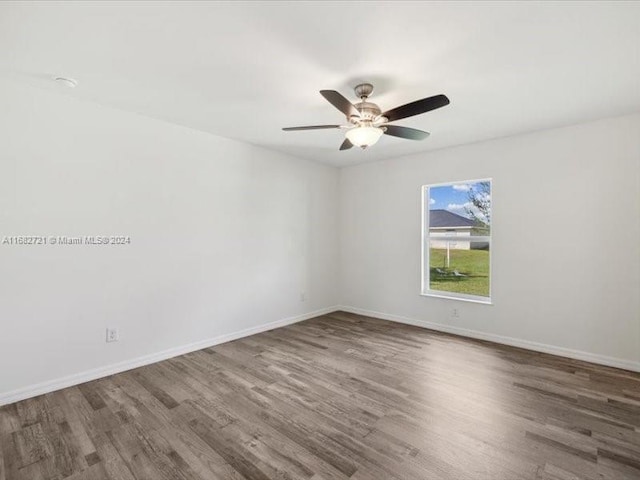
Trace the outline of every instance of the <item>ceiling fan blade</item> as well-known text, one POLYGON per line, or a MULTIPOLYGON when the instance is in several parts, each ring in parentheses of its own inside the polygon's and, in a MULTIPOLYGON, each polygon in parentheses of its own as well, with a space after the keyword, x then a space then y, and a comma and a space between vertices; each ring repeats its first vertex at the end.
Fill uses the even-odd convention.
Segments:
POLYGON ((345 138, 344 142, 341 145, 339 150, 345 150, 349 149, 353 147, 353 145, 349 139, 345 138))
POLYGON ((412 102, 399 107, 397 107, 381 114, 380 117, 386 117, 389 122, 421 114, 448 105, 450 102, 446 95, 441 94, 412 102))
POLYGON ((308 126, 290 127, 286 127, 281 130, 288 131, 312 130, 319 129, 333 129, 340 128, 340 125, 319 125, 315 126, 308 126))
POLYGON ((359 117, 360 113, 350 101, 338 92, 333 90, 321 90, 320 94, 335 107, 349 118, 349 117, 354 116, 359 117))
POLYGON ((420 130, 406 127, 391 125, 384 125, 386 129, 384 133, 387 135, 413 140, 422 140, 428 137, 431 133, 424 131, 420 130))

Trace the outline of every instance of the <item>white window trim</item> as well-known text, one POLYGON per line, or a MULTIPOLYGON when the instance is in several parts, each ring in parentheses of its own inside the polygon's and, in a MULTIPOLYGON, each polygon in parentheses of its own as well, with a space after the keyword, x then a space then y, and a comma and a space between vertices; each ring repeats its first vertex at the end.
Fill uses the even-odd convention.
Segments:
MULTIPOLYGON (((429 280, 425 275, 425 270, 429 272, 429 248, 425 248, 430 237, 428 234, 429 230, 429 189, 435 187, 448 186, 458 184, 482 182, 489 182, 491 186, 491 194, 492 208, 494 195, 492 181, 491 177, 483 179, 465 180, 423 185, 420 194, 422 222, 421 235, 421 286, 420 295, 422 296, 477 303, 488 305, 494 305, 492 300, 493 278, 493 262, 492 235, 486 236, 477 236, 455 237, 454 238, 472 242, 475 241, 481 242, 488 241, 490 245, 489 268, 489 297, 450 292, 429 289, 429 280)), ((490 231, 493 234, 493 224, 490 231)), ((439 239, 444 237, 435 237, 439 239)))

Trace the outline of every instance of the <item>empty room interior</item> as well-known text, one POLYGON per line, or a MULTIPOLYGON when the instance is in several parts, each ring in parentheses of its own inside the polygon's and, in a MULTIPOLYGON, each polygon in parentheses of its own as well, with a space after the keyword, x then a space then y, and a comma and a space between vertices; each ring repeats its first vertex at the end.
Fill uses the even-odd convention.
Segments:
POLYGON ((640 1, 0 1, 0 480, 640 480, 640 1))

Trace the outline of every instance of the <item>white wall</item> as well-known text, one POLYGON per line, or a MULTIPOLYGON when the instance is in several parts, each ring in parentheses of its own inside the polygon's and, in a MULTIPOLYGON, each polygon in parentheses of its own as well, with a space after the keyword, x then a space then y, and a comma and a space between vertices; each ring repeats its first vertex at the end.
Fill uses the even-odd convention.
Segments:
POLYGON ((640 114, 341 169, 335 169, 200 132, 35 89, 3 83, 0 93, 0 239, 6 235, 130 235, 130 246, 0 246, 0 403, 17 399, 91 377, 193 348, 323 311, 341 303, 351 309, 439 328, 563 353, 640 369, 640 114), (493 177, 494 210, 493 307, 420 296, 420 188, 423 184, 493 177), (105 327, 119 327, 120 342, 105 344, 105 327), (543 234, 568 231, 567 242, 543 234), (449 316, 455 306, 461 318, 449 316))
POLYGON ((342 303, 354 311, 366 312, 442 329, 640 370, 640 114, 523 135, 342 169, 340 179, 341 206, 340 210, 342 303), (420 296, 420 186, 425 184, 466 180, 493 177, 493 306, 420 296), (453 307, 459 310, 460 318, 450 318, 453 307))
POLYGON ((73 99, 57 93, 3 84, 0 96, 0 238, 5 235, 130 235, 130 246, 0 246, 0 400, 10 401, 86 377, 72 376, 117 364, 163 351, 328 308, 337 303, 337 170, 208 134, 73 99), (120 342, 108 344, 104 340, 107 325, 120 328, 120 342))

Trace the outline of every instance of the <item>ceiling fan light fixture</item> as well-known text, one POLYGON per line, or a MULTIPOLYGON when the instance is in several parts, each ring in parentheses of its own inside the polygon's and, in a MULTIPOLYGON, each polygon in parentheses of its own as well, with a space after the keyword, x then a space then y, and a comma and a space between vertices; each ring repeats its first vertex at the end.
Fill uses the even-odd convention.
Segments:
POLYGON ((377 142, 384 132, 381 128, 369 126, 361 126, 347 130, 346 137, 354 146, 365 148, 375 144, 377 142))
POLYGON ((340 93, 334 90, 321 90, 320 94, 347 118, 349 125, 320 125, 293 127, 284 127, 283 131, 330 129, 348 129, 345 134, 346 138, 340 146, 339 151, 349 150, 355 146, 365 149, 375 144, 383 134, 410 140, 423 140, 428 137, 429 133, 421 130, 389 124, 390 122, 422 114, 448 105, 450 102, 446 95, 441 94, 421 99, 383 112, 377 105, 366 100, 373 91, 372 84, 361 84, 356 86, 354 90, 356 95, 361 101, 355 105, 340 93))

